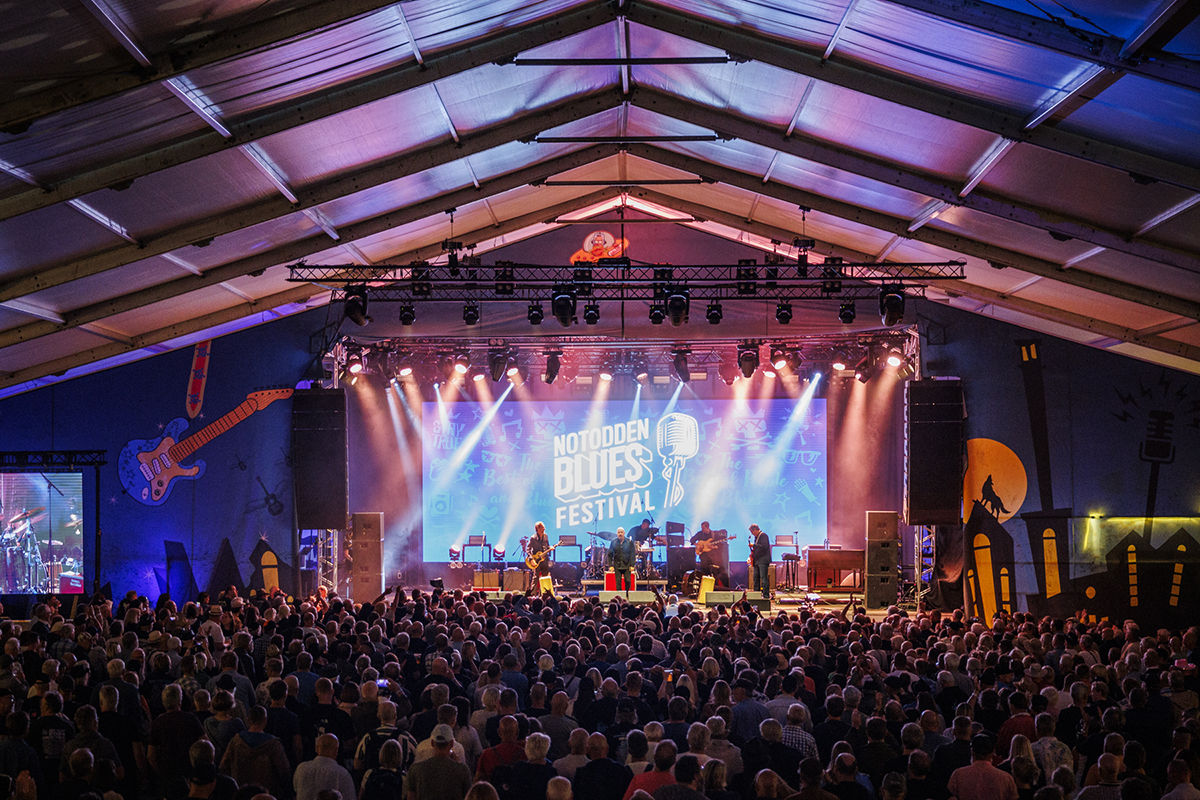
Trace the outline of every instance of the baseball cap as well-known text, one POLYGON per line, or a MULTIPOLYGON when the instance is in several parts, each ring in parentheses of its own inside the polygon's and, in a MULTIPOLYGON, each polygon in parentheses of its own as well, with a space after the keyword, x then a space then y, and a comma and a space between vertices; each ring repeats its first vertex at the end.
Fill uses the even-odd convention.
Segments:
POLYGON ((454 739, 453 729, 449 725, 443 724, 437 724, 433 730, 431 739, 433 743, 443 745, 452 743, 454 739))

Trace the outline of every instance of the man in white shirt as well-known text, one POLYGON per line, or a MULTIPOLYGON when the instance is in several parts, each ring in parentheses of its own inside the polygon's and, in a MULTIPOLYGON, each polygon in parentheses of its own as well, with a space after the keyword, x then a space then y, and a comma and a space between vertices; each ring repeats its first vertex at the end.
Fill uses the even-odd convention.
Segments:
POLYGON ((343 798, 357 798, 355 785, 350 773, 336 761, 339 750, 339 740, 332 734, 323 734, 316 739, 316 756, 313 760, 301 763, 295 770, 293 782, 297 800, 315 800, 319 792, 326 789, 338 790, 343 798))

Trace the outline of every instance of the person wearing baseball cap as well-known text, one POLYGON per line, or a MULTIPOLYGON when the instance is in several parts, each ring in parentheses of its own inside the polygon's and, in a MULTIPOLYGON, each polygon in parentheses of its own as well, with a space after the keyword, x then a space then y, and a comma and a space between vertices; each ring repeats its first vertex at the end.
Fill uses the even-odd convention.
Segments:
POLYGON ((453 729, 447 724, 437 724, 430 738, 433 745, 433 756, 412 765, 405 777, 405 797, 423 800, 463 800, 472 783, 470 772, 466 765, 453 759, 452 748, 455 741, 453 729))

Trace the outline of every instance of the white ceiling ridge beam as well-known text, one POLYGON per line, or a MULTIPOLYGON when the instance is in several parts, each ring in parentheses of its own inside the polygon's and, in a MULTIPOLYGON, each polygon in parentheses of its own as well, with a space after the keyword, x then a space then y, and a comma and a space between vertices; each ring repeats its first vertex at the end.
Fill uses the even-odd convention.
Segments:
POLYGON ((1064 270, 1071 270, 1079 264, 1091 258, 1104 252, 1106 248, 1100 247, 1093 247, 1084 252, 1065 261, 1060 267, 1064 270))
POLYGON ((65 321, 62 315, 57 312, 34 303, 20 299, 0 302, 0 306, 19 313, 61 325, 65 321))
POLYGON ((424 58, 415 35, 414 35, 403 10, 402 3, 397 1, 393 3, 391 7, 396 14, 403 30, 411 46, 415 60, 420 65, 424 65, 424 58))
POLYGON ((835 30, 831 36, 822 56, 822 60, 828 60, 833 53, 839 40, 856 8, 859 0, 850 0, 835 30))
POLYGON ((241 299, 248 302, 254 302, 254 297, 246 293, 237 288, 228 282, 220 282, 219 287, 241 299))
POLYGON ((590 0, 582 5, 524 25, 513 26, 471 44, 454 47, 427 58, 424 65, 408 62, 278 103, 260 111, 226 123, 234 138, 228 140, 211 129, 201 129, 177 141, 144 150, 125 159, 117 159, 89 171, 63 179, 45 191, 31 189, 0 198, 0 220, 115 186, 123 186, 134 180, 212 154, 246 144, 392 96, 477 67, 509 59, 526 50, 611 22, 613 13, 611 5, 600 0, 590 0))
POLYGON ((205 66, 236 57, 329 27, 393 5, 396 0, 341 0, 336 3, 308 4, 270 18, 220 32, 205 40, 173 46, 170 51, 151 55, 154 64, 147 70, 115 72, 87 76, 57 83, 45 90, 0 103, 0 129, 18 129, 38 119, 90 102, 119 95, 205 66))
MULTIPOLYGON (((617 30, 617 45, 618 57, 623 59, 630 57, 630 31, 628 19, 620 12, 616 20, 617 30)), ((632 67, 628 64, 622 64, 620 68, 621 82, 622 95, 628 96, 632 87, 632 67)))
POLYGON ((1179 203, 1147 221, 1134 232, 1134 237, 1140 237, 1189 209, 1200 203, 1200 193, 1197 193, 1179 203))
POLYGON ((274 164, 269 161, 257 144, 249 144, 238 148, 259 172, 264 175, 273 186, 293 205, 298 204, 299 200, 287 181, 274 164))
POLYGON ((336 228, 324 215, 319 209, 314 207, 304 209, 302 213, 316 225, 331 239, 335 241, 339 241, 341 237, 339 232, 336 228))
POLYGON ((1081 107, 1089 98, 1089 92, 1097 92, 1109 86, 1119 78, 1121 73, 1115 72, 1098 65, 1091 65, 1073 81, 1071 87, 1057 90, 1055 95, 1042 104, 1037 110, 1026 119, 1023 126, 1025 130, 1030 130, 1052 118, 1061 119, 1081 107))
POLYGON ((341 245, 342 249, 349 254, 361 265, 366 266, 370 266, 376 263, 367 256, 354 242, 348 242, 341 245))
POLYGON ((469 157, 464 156, 461 160, 467 171, 473 185, 476 189, 480 188, 480 182, 476 173, 470 161, 469 157))
POLYGON ((1119 69, 1150 79, 1190 89, 1200 89, 1200 66, 1193 61, 1166 53, 1155 53, 1155 59, 1129 59, 1121 54, 1128 42, 1119 38, 1071 27, 1062 20, 1035 16, 977 0, 887 0, 892 4, 966 25, 982 31, 1112 69, 1119 69))
POLYGON ((1006 290, 1003 294, 1010 295, 1014 295, 1023 290, 1035 284, 1044 279, 1044 277, 1039 275, 1033 275, 1006 290))
POLYGON ((171 263, 194 275, 202 275, 203 271, 199 268, 193 265, 173 253, 166 253, 161 253, 160 256, 171 263))
POLYGON ((110 34, 142 67, 149 67, 153 65, 153 60, 139 46, 133 33, 113 8, 109 6, 106 0, 80 0, 81 4, 85 6, 92 15, 110 34))
POLYGON ((125 227, 89 204, 80 199, 72 199, 66 204, 85 216, 136 247, 140 247, 141 243, 129 233, 125 227))
POLYGON ((438 108, 439 108, 452 139, 456 143, 460 143, 459 134, 436 84, 431 82, 430 86, 436 99, 438 108))
MULTIPOLYGON (((1195 273, 1200 271, 1200 255, 1161 245, 1130 239, 1127 233, 1103 229, 1079 220, 1065 218, 1057 212, 992 196, 985 192, 973 191, 965 196, 960 193, 975 185, 963 187, 911 167, 864 154, 802 133, 781 139, 778 133, 761 123, 741 117, 725 109, 718 109, 646 87, 639 87, 631 102, 640 108, 703 127, 814 163, 823 165, 969 209, 1041 230, 1059 237, 1064 236, 1195 273)), ((988 157, 995 157, 987 169, 1012 146, 1000 142, 973 172, 982 172, 988 157)))
POLYGON ((904 238, 898 235, 894 235, 870 260, 876 263, 883 263, 891 253, 905 241, 904 238))
POLYGON ((1200 168, 1058 128, 1042 127, 1024 130, 1024 118, 980 103, 964 95, 955 94, 938 87, 928 86, 858 64, 840 61, 821 61, 820 56, 801 46, 757 36, 731 22, 699 18, 659 5, 652 0, 643 0, 629 9, 630 19, 634 22, 728 52, 738 53, 787 71, 818 79, 837 86, 1065 155, 1072 156, 1147 178, 1200 191, 1200 168))
POLYGON ((197 90, 192 87, 184 86, 183 81, 177 77, 163 81, 162 85, 167 89, 189 109, 198 116, 215 131, 226 140, 232 139, 233 135, 213 110, 212 104, 197 90))
POLYGON ((771 160, 763 176, 762 181, 764 183, 768 183, 776 167, 781 154, 779 151, 775 151, 772 156, 771 160))
POLYGON ((0 376, 0 389, 51 375, 55 375, 99 361, 143 349, 153 354, 169 351, 163 343, 224 324, 267 310, 294 303, 300 303, 323 291, 320 287, 305 284, 248 303, 244 303, 131 337, 126 341, 119 341, 20 369, 0 376))
POLYGON ((789 123, 789 125, 785 133, 785 139, 792 136, 798 124, 803 111, 812 92, 817 83, 816 79, 810 77, 789 123))
POLYGON ((1013 140, 1000 137, 997 141, 972 169, 967 181, 958 193, 959 197, 965 197, 971 193, 1001 161, 1017 143, 1013 140))
POLYGON ((949 208, 949 204, 941 200, 931 200, 925 206, 907 225, 906 232, 910 234, 923 227, 930 222, 934 220, 949 208))
POLYGON ((1195 325, 1197 321, 1184 317, 1179 317, 1154 325, 1138 329, 1136 330, 1140 336, 1148 336, 1161 334, 1177 330, 1195 325))
POLYGON ((32 174, 23 169, 4 160, 0 160, 0 172, 7 174, 16 179, 40 190, 44 191, 48 188, 36 179, 32 174))
POLYGON ((193 269, 184 262, 167 255, 172 251, 294 213, 300 208, 310 208, 478 153, 483 152, 544 130, 619 106, 621 101, 614 91, 598 95, 573 99, 473 133, 457 145, 445 140, 424 148, 399 154, 363 169, 312 184, 297 190, 298 204, 291 204, 284 197, 273 195, 219 215, 192 223, 144 240, 139 246, 111 248, 95 255, 76 258, 69 264, 41 269, 35 274, 0 284, 0 301, 24 296, 161 254, 185 269, 193 269))
POLYGON ((906 231, 910 221, 776 182, 764 185, 758 177, 673 151, 644 144, 628 145, 629 153, 666 166, 705 176, 752 193, 758 192, 786 203, 807 208, 885 232, 920 241, 954 252, 982 259, 1003 267, 1012 267, 1076 286, 1184 316, 1200 319, 1200 303, 1086 271, 1065 269, 1059 264, 928 225, 911 232, 906 231))
POLYGON ((1129 59, 1138 56, 1142 50, 1157 33, 1172 20, 1174 16, 1190 7, 1195 8, 1195 0, 1163 0, 1160 4, 1151 14, 1137 31, 1126 39, 1119 53, 1119 57, 1129 59))
MULTIPOLYGON (((232 262, 207 268, 202 275, 182 277, 66 312, 63 325, 38 322, 0 331, 0 349, 72 328, 84 323, 100 320, 228 281, 281 264, 291 263, 330 249, 330 243, 322 236, 311 236, 232 262)), ((584 149, 491 179, 478 190, 473 187, 466 187, 339 228, 342 245, 397 228, 431 216, 444 214, 447 208, 458 207, 525 186, 532 182, 615 155, 617 145, 595 145, 584 149)))
POLYGON ((119 342, 132 345, 133 341, 133 337, 118 333, 109 328, 98 323, 87 323, 79 326, 79 329, 98 337, 114 342, 119 342))
POLYGON ((500 227, 501 223, 489 199, 487 198, 483 198, 482 203, 492 221, 493 227, 500 227))

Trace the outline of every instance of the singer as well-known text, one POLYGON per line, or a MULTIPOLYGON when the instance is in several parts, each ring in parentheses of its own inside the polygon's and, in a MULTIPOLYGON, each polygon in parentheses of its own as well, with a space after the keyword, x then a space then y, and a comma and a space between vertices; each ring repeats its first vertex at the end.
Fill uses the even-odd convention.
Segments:
POLYGON ((771 547, 768 535, 756 524, 750 524, 749 529, 752 539, 751 547, 752 555, 753 585, 754 590, 760 592, 764 598, 770 595, 769 574, 771 563, 771 547))
POLYGON ((609 564, 614 570, 616 581, 616 591, 628 591, 633 588, 631 574, 636 558, 636 550, 633 540, 626 538, 624 527, 618 527, 616 532, 617 538, 613 540, 609 547, 608 556, 609 564))

